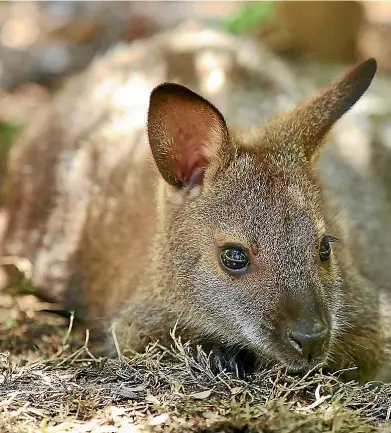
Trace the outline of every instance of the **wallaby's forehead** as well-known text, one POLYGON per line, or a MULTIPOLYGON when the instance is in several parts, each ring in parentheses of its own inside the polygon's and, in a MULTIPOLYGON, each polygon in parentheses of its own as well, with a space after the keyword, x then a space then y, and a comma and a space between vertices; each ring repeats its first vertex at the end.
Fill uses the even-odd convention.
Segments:
POLYGON ((219 181, 223 186, 223 191, 229 192, 229 195, 234 195, 236 199, 252 203, 260 200, 265 203, 280 205, 288 212, 295 209, 302 209, 311 206, 311 202, 315 203, 317 196, 316 187, 310 181, 305 172, 298 167, 282 168, 276 164, 258 157, 245 153, 231 161, 229 165, 222 170, 219 181))
POLYGON ((254 156, 245 154, 233 160, 224 170, 216 180, 214 205, 220 220, 219 224, 226 231, 236 231, 241 228, 247 232, 252 231, 255 236, 266 230, 282 234, 288 232, 302 236, 312 237, 323 225, 323 218, 318 206, 316 187, 310 183, 308 179, 303 179, 300 172, 283 172, 276 168, 262 164, 254 156))

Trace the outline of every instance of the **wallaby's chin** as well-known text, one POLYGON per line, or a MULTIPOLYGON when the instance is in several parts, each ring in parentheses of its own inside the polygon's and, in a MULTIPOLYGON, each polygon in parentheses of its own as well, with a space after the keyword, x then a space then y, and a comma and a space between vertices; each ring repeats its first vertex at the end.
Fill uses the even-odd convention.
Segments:
POLYGON ((304 374, 312 370, 320 369, 320 368, 324 367, 327 363, 327 357, 323 357, 320 359, 316 360, 309 362, 309 363, 303 360, 291 361, 286 365, 286 369, 288 373, 293 374, 304 374))

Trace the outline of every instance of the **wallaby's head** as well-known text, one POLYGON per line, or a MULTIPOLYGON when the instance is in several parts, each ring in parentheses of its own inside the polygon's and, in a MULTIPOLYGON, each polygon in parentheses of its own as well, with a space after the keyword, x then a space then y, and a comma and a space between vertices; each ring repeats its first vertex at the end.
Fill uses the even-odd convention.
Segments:
POLYGON ((371 59, 362 63, 315 97, 269 123, 253 139, 245 141, 229 131, 222 115, 213 105, 189 89, 176 84, 165 83, 154 89, 151 95, 148 119, 148 135, 153 157, 161 176, 159 188, 159 241, 157 247, 157 266, 164 284, 174 295, 184 314, 182 319, 197 327, 203 335, 225 343, 250 348, 262 359, 281 363, 295 372, 327 361, 336 340, 344 325, 345 296, 343 279, 333 249, 333 243, 338 241, 328 231, 322 208, 322 198, 314 172, 314 160, 333 124, 354 105, 368 87, 376 71, 376 61, 371 59))

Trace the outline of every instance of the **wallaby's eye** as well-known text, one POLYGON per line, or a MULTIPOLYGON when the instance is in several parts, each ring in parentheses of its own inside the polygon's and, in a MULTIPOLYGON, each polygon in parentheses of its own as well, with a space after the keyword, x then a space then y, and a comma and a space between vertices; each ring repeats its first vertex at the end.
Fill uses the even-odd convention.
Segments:
POLYGON ((333 242, 337 240, 337 239, 331 236, 329 236, 325 235, 322 239, 320 246, 319 254, 320 256, 320 260, 324 262, 329 260, 331 252, 331 242, 333 242))
POLYGON ((227 246, 222 249, 220 256, 220 260, 223 268, 231 273, 240 274, 247 270, 250 264, 250 262, 247 254, 243 248, 235 246, 227 246))

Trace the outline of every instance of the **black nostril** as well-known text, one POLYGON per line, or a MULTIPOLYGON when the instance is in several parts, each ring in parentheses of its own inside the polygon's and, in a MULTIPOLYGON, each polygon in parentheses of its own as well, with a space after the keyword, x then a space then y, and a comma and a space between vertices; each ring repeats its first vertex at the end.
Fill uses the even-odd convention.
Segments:
POLYGON ((303 349, 301 342, 295 339, 292 332, 288 331, 288 340, 292 347, 296 349, 299 353, 302 353, 303 349))
POLYGON ((308 361, 310 361, 314 358, 324 354, 326 343, 328 339, 329 333, 328 329, 324 327, 322 328, 318 326, 307 326, 299 325, 293 330, 288 330, 287 335, 287 339, 290 346, 304 358, 308 361))

